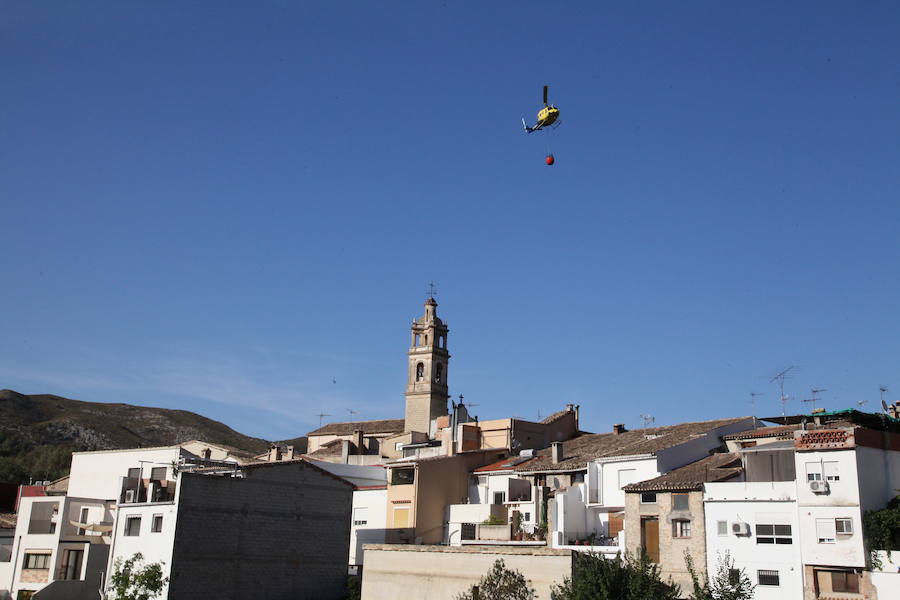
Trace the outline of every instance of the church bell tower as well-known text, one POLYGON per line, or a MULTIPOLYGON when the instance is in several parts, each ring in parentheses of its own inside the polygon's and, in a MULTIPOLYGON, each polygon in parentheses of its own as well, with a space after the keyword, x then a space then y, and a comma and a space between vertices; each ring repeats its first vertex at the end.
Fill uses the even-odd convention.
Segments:
POLYGON ((430 434, 430 425, 434 418, 448 414, 448 364, 450 356, 447 349, 447 340, 448 328, 437 315, 437 303, 432 296, 425 303, 425 315, 413 321, 411 329, 411 346, 408 352, 408 378, 405 395, 406 402, 405 413, 405 431, 414 431, 430 434))

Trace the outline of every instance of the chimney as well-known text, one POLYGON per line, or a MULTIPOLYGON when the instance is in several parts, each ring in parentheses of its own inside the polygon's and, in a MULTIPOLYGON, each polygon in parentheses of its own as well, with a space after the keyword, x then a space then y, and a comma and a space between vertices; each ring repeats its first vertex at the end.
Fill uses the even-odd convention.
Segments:
POLYGON ((202 452, 202 458, 205 460, 210 460, 211 458, 211 449, 207 447, 202 452))
POLYGON ((270 446, 270 450, 268 460, 270 462, 276 462, 281 460, 281 448, 277 445, 274 444, 270 446))
POLYGON ((569 412, 574 412, 574 404, 567 404, 566 406, 566 410, 569 412))
POLYGON ((294 457, 294 446, 290 445, 286 447, 286 452, 285 452, 287 460, 292 460, 294 457))
POLYGON ((341 462, 344 464, 348 464, 350 453, 350 447, 351 441, 346 439, 341 439, 341 462))
POLYGON ((613 433, 617 435, 619 435, 626 432, 627 431, 624 424, 622 423, 618 423, 620 424, 614 424, 613 427, 613 433))
POLYGON ((563 446, 562 442, 552 442, 551 447, 552 463, 557 464, 564 460, 563 446))
POLYGON ((367 453, 364 446, 364 435, 362 429, 358 429, 353 431, 353 442, 356 447, 356 453, 360 455, 367 453))

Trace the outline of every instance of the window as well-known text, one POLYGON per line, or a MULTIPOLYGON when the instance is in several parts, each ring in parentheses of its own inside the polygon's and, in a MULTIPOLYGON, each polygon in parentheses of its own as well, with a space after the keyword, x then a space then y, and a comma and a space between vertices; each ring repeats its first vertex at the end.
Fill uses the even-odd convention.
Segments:
POLYGON ((817 462, 807 462, 806 465, 807 481, 817 481, 822 480, 821 463, 817 462))
POLYGON ((154 514, 152 518, 151 529, 151 533, 157 533, 162 531, 163 518, 163 514, 154 514))
POLYGON ((792 534, 791 525, 756 524, 756 544, 792 544, 792 534))
POLYGON ((816 531, 817 543, 821 544, 826 543, 835 543, 836 539, 836 519, 816 519, 816 531))
POLYGON ((141 477, 141 468, 139 467, 137 468, 130 468, 129 467, 127 476, 131 479, 140 479, 141 477))
POLYGON ((140 536, 141 516, 127 516, 126 519, 124 534, 126 536, 140 536))
POLYGON ((420 362, 416 366, 416 381, 421 381, 424 377, 424 364, 420 362))
POLYGON ((838 462, 836 461, 829 462, 827 461, 823 463, 824 467, 824 473, 826 481, 839 481, 840 477, 838 469, 838 462))
POLYGON ((686 493, 672 493, 672 506, 673 510, 681 510, 685 511, 689 510, 689 495, 686 493))
POLYGON ((16 600, 31 600, 36 592, 37 591, 31 590, 19 590, 16 595, 16 600))
POLYGON ((420 334, 415 334, 414 339, 414 345, 415 347, 419 347, 421 342, 421 338, 420 334))
POLYGON ((524 512, 523 515, 523 521, 528 522, 532 521, 531 520, 530 512, 524 512))
POLYGON ((409 507, 395 507, 393 511, 393 524, 394 528, 405 528, 409 526, 409 514, 410 512, 409 507))
POLYGON ((717 521, 717 536, 728 536, 728 521, 717 521))
POLYGON ((835 529, 837 535, 853 535, 852 519, 848 518, 836 518, 835 521, 835 529))
POLYGON ((657 500, 657 496, 656 493, 642 493, 640 499, 640 504, 656 504, 657 500))
POLYGON ((618 487, 620 490, 625 486, 631 483, 634 483, 637 477, 636 473, 636 469, 623 469, 618 471, 618 487))
POLYGON ((856 573, 837 571, 832 571, 831 576, 832 591, 836 592, 859 593, 859 577, 856 573))
POLYGON ((161 481, 166 480, 167 471, 167 467, 153 467, 151 470, 150 480, 161 481))
POLYGON ((23 566, 24 569, 49 569, 50 561, 50 553, 26 553, 25 556, 23 566))
POLYGON ((5 562, 10 562, 12 557, 13 538, 0 538, 0 563, 5 562))
POLYGON ((395 451, 399 452, 402 451, 402 446, 405 444, 402 442, 395 442, 395 451))
POLYGON ((779 572, 774 570, 757 570, 758 580, 758 585, 763 586, 779 586, 780 584, 779 572))
MULTIPOLYGON (((89 511, 88 507, 82 507, 80 511, 80 515, 79 522, 83 524, 87 523, 89 511)), ((81 536, 86 535, 87 531, 82 528, 78 528, 75 535, 81 536)))
POLYGON ((414 483, 415 477, 415 468, 403 468, 401 469, 393 469, 391 473, 391 485, 409 485, 414 483))
POLYGON ((58 579, 67 580, 80 580, 83 556, 83 550, 78 550, 66 549, 64 555, 63 562, 60 569, 58 579))
POLYGON ((443 374, 443 366, 441 363, 437 363, 435 368, 435 372, 434 381, 439 384, 442 380, 443 374))
POLYGON ((358 507, 353 510, 353 526, 363 526, 367 524, 368 520, 368 507, 358 507))
POLYGON ((691 521, 683 519, 673 520, 673 537, 678 538, 687 538, 691 537, 691 521))
POLYGON ((506 499, 506 491, 500 491, 498 492, 494 492, 493 497, 493 504, 501 504, 505 503, 506 499))

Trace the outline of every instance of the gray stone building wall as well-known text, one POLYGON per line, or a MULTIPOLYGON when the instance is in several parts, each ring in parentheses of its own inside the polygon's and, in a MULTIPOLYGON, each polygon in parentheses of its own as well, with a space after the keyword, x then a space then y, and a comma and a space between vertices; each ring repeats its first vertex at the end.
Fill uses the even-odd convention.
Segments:
POLYGON ((182 475, 168 598, 172 600, 192 600, 198 598, 234 599, 263 598, 274 600, 336 600, 343 596, 346 586, 352 495, 352 486, 304 463, 280 463, 248 470, 246 479, 186 474, 182 475))

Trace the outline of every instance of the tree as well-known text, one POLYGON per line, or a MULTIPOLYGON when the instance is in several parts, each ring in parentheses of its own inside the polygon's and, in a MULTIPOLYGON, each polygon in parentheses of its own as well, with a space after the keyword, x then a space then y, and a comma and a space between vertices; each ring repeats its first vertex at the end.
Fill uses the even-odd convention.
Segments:
POLYGON ((112 596, 110 600, 150 600, 160 594, 168 579, 162 575, 162 563, 151 563, 143 565, 143 557, 141 553, 137 553, 123 562, 121 558, 117 558, 114 565, 114 571, 110 577, 108 588, 112 596))
POLYGON ((455 600, 534 600, 535 594, 529 583, 519 571, 507 569, 503 560, 499 558, 488 573, 481 578, 477 586, 473 586, 466 592, 457 596, 455 600))
POLYGON ((717 565, 716 574, 711 580, 704 574, 699 574, 689 553, 685 551, 684 555, 686 564, 692 579, 694 591, 692 600, 751 600, 755 587, 751 582, 744 569, 735 569, 733 560, 727 551, 719 555, 717 565))
POLYGON ((618 555, 613 559, 608 559, 597 553, 585 553, 575 552, 573 556, 573 574, 571 578, 566 578, 561 586, 554 586, 551 595, 551 600, 674 600, 680 597, 680 590, 679 586, 661 581, 658 566, 651 562, 646 553, 618 555))

